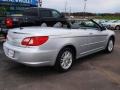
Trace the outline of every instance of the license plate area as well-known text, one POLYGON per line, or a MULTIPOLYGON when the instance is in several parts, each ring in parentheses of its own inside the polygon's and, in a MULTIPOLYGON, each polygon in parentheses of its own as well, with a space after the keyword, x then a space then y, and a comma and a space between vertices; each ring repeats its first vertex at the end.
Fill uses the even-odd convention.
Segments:
POLYGON ((14 58, 14 56, 15 52, 12 50, 8 49, 8 55, 10 58, 14 58))

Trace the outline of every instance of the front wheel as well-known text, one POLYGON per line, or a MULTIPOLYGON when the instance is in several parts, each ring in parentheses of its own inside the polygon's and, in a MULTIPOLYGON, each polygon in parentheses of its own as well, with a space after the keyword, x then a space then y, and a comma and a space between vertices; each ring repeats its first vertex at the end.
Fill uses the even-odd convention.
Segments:
POLYGON ((111 37, 111 39, 109 39, 107 46, 105 50, 106 52, 111 53, 113 51, 114 47, 114 41, 111 37))
POLYGON ((65 48, 61 50, 58 55, 56 61, 55 65, 55 69, 57 69, 57 71, 64 72, 69 70, 72 66, 74 59, 74 54, 72 50, 73 49, 67 48, 65 48))

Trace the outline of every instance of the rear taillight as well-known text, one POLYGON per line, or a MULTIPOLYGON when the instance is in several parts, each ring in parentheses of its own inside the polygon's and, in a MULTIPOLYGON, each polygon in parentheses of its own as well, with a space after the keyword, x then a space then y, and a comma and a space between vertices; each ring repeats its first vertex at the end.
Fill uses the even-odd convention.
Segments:
POLYGON ((5 21, 6 26, 10 28, 14 27, 13 26, 13 19, 11 18, 7 18, 5 21))
POLYGON ((27 46, 38 46, 43 44, 48 40, 48 36, 37 36, 33 37, 28 37, 23 39, 21 43, 22 45, 27 46))

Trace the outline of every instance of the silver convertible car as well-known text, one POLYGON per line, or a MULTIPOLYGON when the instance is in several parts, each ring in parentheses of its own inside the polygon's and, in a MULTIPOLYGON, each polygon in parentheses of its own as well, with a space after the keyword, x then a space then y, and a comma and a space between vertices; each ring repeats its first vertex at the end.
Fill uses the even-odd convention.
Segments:
POLYGON ((17 28, 9 30, 7 37, 7 39, 3 46, 5 54, 8 57, 13 61, 26 65, 31 66, 55 66, 56 70, 61 71, 66 71, 70 69, 71 68, 74 61, 75 60, 79 58, 90 54, 95 53, 102 50, 110 53, 113 51, 115 40, 115 34, 114 32, 103 27, 98 24, 92 20, 74 20, 70 22, 70 26, 68 29, 66 26, 62 25, 64 27, 61 27, 61 28, 56 25, 56 27, 29 27, 17 28))

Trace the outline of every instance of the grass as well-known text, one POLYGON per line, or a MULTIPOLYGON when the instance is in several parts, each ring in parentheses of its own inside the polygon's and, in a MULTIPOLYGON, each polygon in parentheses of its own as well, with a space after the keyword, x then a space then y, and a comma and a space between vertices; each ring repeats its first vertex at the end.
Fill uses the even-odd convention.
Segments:
POLYGON ((120 20, 120 16, 98 16, 95 18, 101 19, 114 20, 120 20))

